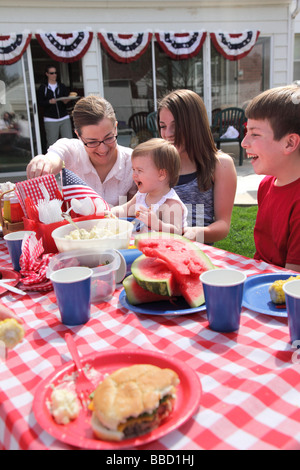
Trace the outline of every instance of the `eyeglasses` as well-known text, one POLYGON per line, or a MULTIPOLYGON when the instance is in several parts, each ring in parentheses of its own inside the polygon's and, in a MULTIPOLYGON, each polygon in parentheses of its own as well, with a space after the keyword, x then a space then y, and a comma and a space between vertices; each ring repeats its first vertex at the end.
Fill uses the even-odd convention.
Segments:
POLYGON ((52 75, 57 74, 57 72, 48 72, 48 74, 52 75))
POLYGON ((113 135, 113 136, 107 138, 101 141, 83 142, 85 141, 81 138, 82 141, 85 146, 89 148, 95 148, 101 145, 102 143, 106 145, 109 145, 115 142, 117 138, 117 135, 113 135))

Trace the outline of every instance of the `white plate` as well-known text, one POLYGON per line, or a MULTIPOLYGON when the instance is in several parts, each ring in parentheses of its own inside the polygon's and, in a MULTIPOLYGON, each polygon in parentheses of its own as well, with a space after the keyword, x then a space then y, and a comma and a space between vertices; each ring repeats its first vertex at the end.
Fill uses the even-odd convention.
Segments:
POLYGON ((80 98, 80 96, 68 96, 64 97, 56 98, 55 97, 56 101, 71 100, 75 100, 80 98))

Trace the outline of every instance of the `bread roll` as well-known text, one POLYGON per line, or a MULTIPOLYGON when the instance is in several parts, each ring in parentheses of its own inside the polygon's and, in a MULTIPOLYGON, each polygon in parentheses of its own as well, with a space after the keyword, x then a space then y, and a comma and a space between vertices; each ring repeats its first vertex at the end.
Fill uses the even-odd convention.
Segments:
POLYGON ((93 401, 93 415, 91 425, 97 437, 107 440, 120 440, 144 434, 156 428, 172 411, 179 379, 176 373, 170 369, 164 369, 148 364, 139 364, 117 370, 105 379, 95 390, 93 401))

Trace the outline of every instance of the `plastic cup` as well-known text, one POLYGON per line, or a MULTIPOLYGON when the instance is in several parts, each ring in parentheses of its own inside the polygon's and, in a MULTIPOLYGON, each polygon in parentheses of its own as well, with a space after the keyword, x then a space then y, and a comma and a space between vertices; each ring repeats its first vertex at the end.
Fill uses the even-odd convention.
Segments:
POLYGON ((203 285, 209 326, 212 330, 225 333, 235 331, 239 329, 242 304, 244 283, 246 279, 246 275, 242 272, 232 269, 216 269, 207 271, 201 274, 200 279, 203 285))
POLYGON ((50 276, 50 280, 52 281, 61 317, 62 323, 66 325, 72 326, 84 324, 89 320, 90 316, 91 294, 91 277, 93 273, 92 269, 85 267, 70 267, 54 271, 50 276))
POLYGON ((13 267, 14 271, 20 271, 20 265, 19 263, 20 257, 22 253, 22 242, 26 235, 29 235, 36 232, 30 231, 16 231, 18 232, 13 232, 9 233, 4 236, 11 260, 13 267))
POLYGON ((119 255, 120 259, 120 266, 117 272, 116 282, 118 283, 122 282, 125 277, 131 274, 131 266, 135 259, 142 255, 143 254, 140 250, 132 248, 128 249, 124 249, 116 250, 119 255))
POLYGON ((284 284, 283 288, 285 295, 289 327, 290 337, 292 343, 297 340, 300 340, 300 280, 296 280, 294 281, 290 281, 284 284))

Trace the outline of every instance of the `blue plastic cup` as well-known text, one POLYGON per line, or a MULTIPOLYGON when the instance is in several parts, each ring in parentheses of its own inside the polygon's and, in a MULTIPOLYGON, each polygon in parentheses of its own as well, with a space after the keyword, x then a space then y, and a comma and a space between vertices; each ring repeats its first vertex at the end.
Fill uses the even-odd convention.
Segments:
POLYGON ((91 277, 93 273, 92 269, 85 267, 70 267, 54 271, 50 276, 50 280, 52 281, 62 322, 63 324, 71 326, 85 324, 90 318, 91 292, 91 277))
POLYGON ((244 283, 246 279, 246 275, 242 272, 232 269, 215 269, 201 273, 200 280, 203 284, 207 315, 210 328, 215 331, 227 333, 235 331, 239 329, 242 304, 244 283))
POLYGON ((13 267, 14 271, 20 271, 20 264, 19 264, 21 253, 22 255, 22 243, 25 236, 29 235, 36 232, 30 231, 16 231, 18 232, 13 232, 9 233, 4 236, 11 260, 13 267))
POLYGON ((296 280, 294 281, 290 281, 284 284, 283 288, 285 295, 287 311, 290 336, 291 342, 300 340, 300 280, 296 280))
POLYGON ((118 283, 122 282, 123 279, 127 276, 131 274, 131 266, 135 259, 142 255, 143 254, 140 250, 133 248, 129 249, 124 249, 116 250, 118 253, 120 257, 120 266, 117 272, 116 281, 118 283))

